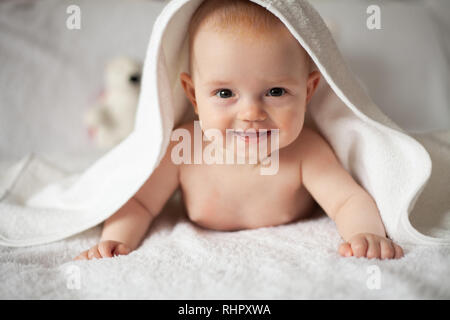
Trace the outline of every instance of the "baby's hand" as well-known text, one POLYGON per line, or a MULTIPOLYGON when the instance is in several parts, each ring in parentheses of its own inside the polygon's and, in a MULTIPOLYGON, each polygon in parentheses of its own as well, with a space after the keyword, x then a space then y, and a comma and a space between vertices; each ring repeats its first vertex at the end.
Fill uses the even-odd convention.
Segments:
POLYGON ((125 255, 132 251, 126 244, 117 241, 107 240, 106 241, 102 241, 98 244, 87 250, 83 252, 78 256, 73 259, 76 260, 89 260, 94 258, 98 259, 108 257, 112 257, 118 255, 125 255))
POLYGON ((340 245, 339 249, 339 253, 343 256, 348 257, 350 256, 361 257, 384 259, 397 259, 403 257, 403 251, 401 247, 394 243, 389 239, 374 234, 366 233, 362 233, 356 235, 349 239, 349 241, 344 243, 340 245))

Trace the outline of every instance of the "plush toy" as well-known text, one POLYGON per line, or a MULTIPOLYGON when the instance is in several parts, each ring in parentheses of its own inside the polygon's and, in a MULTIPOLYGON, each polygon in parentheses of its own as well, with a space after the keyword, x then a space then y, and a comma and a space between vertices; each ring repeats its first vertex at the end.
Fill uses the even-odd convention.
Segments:
POLYGON ((93 107, 88 110, 84 119, 88 129, 89 136, 99 148, 106 149, 113 147, 124 139, 133 130, 136 110, 139 96, 142 67, 141 63, 127 57, 117 57, 107 63, 105 71, 105 85, 104 89, 97 99, 93 107))

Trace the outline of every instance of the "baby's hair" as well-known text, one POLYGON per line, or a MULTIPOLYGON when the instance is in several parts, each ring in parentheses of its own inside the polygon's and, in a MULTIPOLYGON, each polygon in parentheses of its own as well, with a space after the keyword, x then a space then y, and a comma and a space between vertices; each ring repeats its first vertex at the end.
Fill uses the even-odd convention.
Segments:
MULTIPOLYGON (((188 30, 189 44, 189 59, 190 71, 192 74, 193 60, 193 43, 196 34, 200 27, 206 26, 213 31, 225 31, 239 35, 243 33, 252 35, 254 37, 268 33, 277 28, 285 27, 281 21, 269 11, 259 5, 248 0, 205 0, 195 12, 191 19, 188 30)), ((310 64, 310 56, 306 54, 307 57, 306 61, 308 69, 310 64)))

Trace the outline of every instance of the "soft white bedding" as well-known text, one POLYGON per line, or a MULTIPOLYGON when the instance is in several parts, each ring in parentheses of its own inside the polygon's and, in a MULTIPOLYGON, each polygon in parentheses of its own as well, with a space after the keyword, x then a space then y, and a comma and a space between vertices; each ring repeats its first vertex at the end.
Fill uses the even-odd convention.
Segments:
MULTIPOLYGON (((350 258, 341 258, 336 252, 340 239, 333 222, 320 212, 310 219, 283 226, 236 232, 212 232, 193 225, 176 207, 169 205, 152 226, 141 247, 130 255, 96 261, 70 261, 74 256, 96 243, 100 237, 101 227, 97 227, 63 241, 41 246, 22 248, 0 247, 0 299, 20 299, 151 298, 194 299, 239 298, 252 299, 355 298, 450 299, 450 286, 447 278, 450 265, 450 248, 405 247, 405 257, 397 261, 386 261, 350 258), (374 265, 380 269, 380 289, 369 289, 367 282, 374 274, 369 273, 374 265), (75 288, 79 278, 80 289, 75 288)), ((0 57, 5 71, 0 76, 2 98, 0 106, 0 154, 1 158, 16 158, 28 151, 37 151, 44 154, 48 151, 58 149, 67 153, 48 156, 70 169, 81 169, 93 159, 67 155, 69 151, 92 151, 87 143, 79 116, 80 110, 86 107, 90 90, 100 84, 103 61, 119 52, 143 57, 153 19, 162 5, 153 1, 109 2, 111 7, 104 29, 94 31, 95 16, 103 15, 102 6, 82 1, 69 1, 79 3, 86 17, 81 33, 70 33, 63 28, 65 21, 64 9, 70 2, 41 1, 34 4, 30 1, 5 1, 0 6, 0 57), (133 25, 133 38, 126 37, 129 30, 120 27, 120 20, 133 25), (59 11, 52 19, 43 19, 45 11, 48 15, 59 11), (58 39, 56 47, 49 39, 58 39), (102 47, 91 47, 95 43, 101 43, 102 47), (134 19, 123 19, 124 14, 128 15, 134 19), (113 29, 115 37, 107 37, 113 29), (23 48, 36 48, 29 52, 23 48), (133 9, 122 11, 124 6, 133 9), (43 76, 41 70, 48 70, 43 76)), ((420 130, 431 124, 445 125, 445 109, 430 113, 426 122, 420 123, 420 130)), ((357 74, 366 82, 369 71, 360 70, 357 74)), ((317 1, 318 8, 326 8, 326 1, 317 1)), ((419 125, 420 118, 415 117, 410 124, 419 125)))
MULTIPOLYGON (((101 234, 101 225, 61 241, 33 247, 0 247, 0 299, 244 299, 450 299, 448 272, 450 264, 450 247, 404 246, 405 256, 399 260, 371 260, 364 258, 342 258, 336 251, 341 240, 334 223, 319 209, 310 219, 297 221, 288 225, 235 232, 217 232, 204 229, 190 222, 182 212, 177 192, 153 223, 141 246, 129 255, 100 260, 82 261, 72 261, 73 257, 97 243, 101 234)), ((50 154, 44 159, 49 163, 64 163, 64 168, 71 172, 81 171, 94 160, 94 156, 70 156, 62 154, 50 154)), ((0 169, 10 163, 0 162, 0 169)))
MULTIPOLYGON (((87 261, 71 261, 72 258, 96 243, 100 239, 101 225, 62 241, 40 246, 20 248, 0 247, 0 298, 5 299, 176 299, 407 299, 450 299, 450 287, 448 283, 448 269, 450 265, 450 247, 404 247, 405 257, 399 260, 375 260, 340 257, 337 252, 340 237, 333 222, 323 212, 317 211, 312 218, 281 226, 234 232, 216 232, 203 229, 190 222, 177 205, 176 194, 154 222, 140 248, 128 255, 107 259, 87 261), (375 277, 379 276, 379 290, 375 277)), ((78 160, 77 167, 83 161, 78 160)))

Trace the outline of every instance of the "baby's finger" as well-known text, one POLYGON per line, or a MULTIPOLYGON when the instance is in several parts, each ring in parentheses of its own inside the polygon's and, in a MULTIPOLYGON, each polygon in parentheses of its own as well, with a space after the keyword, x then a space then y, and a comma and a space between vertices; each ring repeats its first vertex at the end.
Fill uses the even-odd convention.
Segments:
POLYGON ((352 241, 351 246, 355 257, 361 257, 366 256, 367 248, 368 248, 368 244, 365 238, 363 236, 352 241))
POLYGON ((396 244, 394 243, 393 245, 395 250, 395 254, 394 258, 397 259, 398 259, 404 256, 404 253, 402 248, 396 244))
POLYGON ((368 247, 366 257, 370 259, 375 258, 379 258, 381 250, 379 240, 373 237, 367 237, 368 245, 368 247))
POLYGON ((83 252, 79 255, 72 260, 88 260, 88 250, 87 250, 83 252))
POLYGON ((98 250, 102 257, 112 257, 112 252, 114 247, 114 243, 110 241, 103 241, 105 242, 101 242, 98 246, 98 250))
POLYGON ((352 256, 352 250, 350 244, 347 242, 343 243, 342 243, 339 248, 338 251, 341 256, 343 256, 347 257, 352 256))
POLYGON ((101 257, 101 255, 98 250, 98 246, 97 245, 95 246, 90 249, 89 248, 88 255, 88 259, 92 259, 95 258, 100 259, 101 257))
POLYGON ((381 252, 381 259, 392 259, 395 255, 395 250, 392 242, 391 241, 386 239, 380 242, 381 252))
POLYGON ((129 253, 131 251, 129 247, 123 244, 119 244, 115 249, 114 251, 114 255, 125 255, 129 253))

